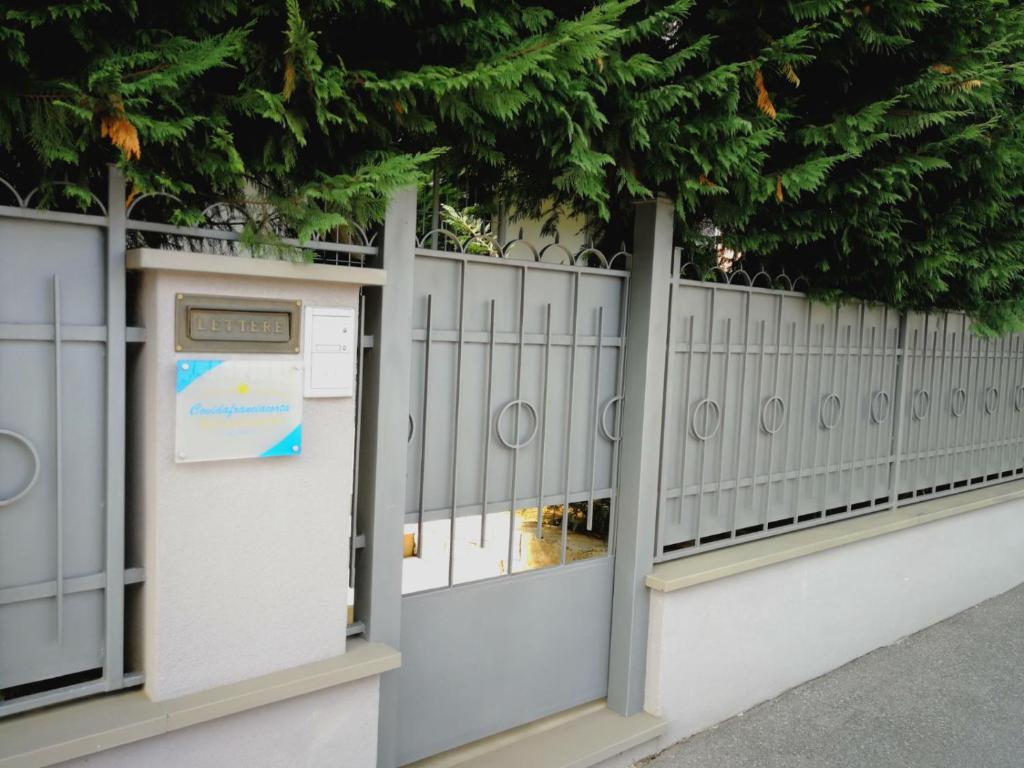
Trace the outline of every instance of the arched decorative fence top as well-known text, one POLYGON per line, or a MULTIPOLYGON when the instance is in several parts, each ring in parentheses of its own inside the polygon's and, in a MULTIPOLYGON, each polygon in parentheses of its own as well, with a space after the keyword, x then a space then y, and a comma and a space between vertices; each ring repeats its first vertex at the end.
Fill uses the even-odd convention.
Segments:
MULTIPOLYGON (((34 204, 42 200, 44 192, 49 188, 58 187, 74 188, 82 192, 84 197, 88 197, 90 204, 85 211, 79 210, 80 213, 88 213, 89 208, 96 208, 102 216, 106 216, 108 212, 106 207, 100 198, 90 190, 85 190, 69 181, 61 181, 51 182, 46 185, 37 185, 22 196, 17 189, 11 182, 0 176, 0 205, 4 204, 2 192, 6 192, 13 199, 14 207, 29 210, 37 208, 34 204)), ((68 199, 65 195, 64 199, 68 199)))
POLYGON ((719 267, 704 269, 690 260, 681 264, 679 270, 679 278, 699 282, 710 282, 736 286, 761 288, 769 290, 781 290, 800 293, 806 292, 809 287, 808 281, 802 275, 792 278, 783 270, 776 275, 772 275, 759 266, 756 270, 751 271, 742 266, 726 269, 719 267))
MULTIPOLYGON (((158 201, 171 204, 176 211, 186 207, 185 201, 170 192, 154 191, 128 197, 125 201, 126 226, 130 247, 172 247, 179 250, 235 254, 244 250, 255 251, 257 256, 266 252, 279 257, 349 266, 365 266, 366 257, 377 254, 377 232, 368 233, 364 228, 354 225, 325 234, 317 234, 308 239, 299 239, 279 213, 268 203, 257 201, 216 201, 189 215, 190 222, 172 221, 165 208, 152 207, 158 201)), ((66 194, 52 199, 57 202, 88 199, 89 205, 84 209, 61 211, 75 215, 86 215, 95 209, 104 218, 108 216, 108 208, 97 195, 70 182, 59 181, 37 186, 23 194, 10 182, 0 176, 0 205, 6 204, 5 195, 18 209, 29 210, 38 209, 46 191, 58 187, 73 187, 76 191, 74 198, 66 194)), ((56 213, 56 208, 45 213, 56 213)))
POLYGON ((557 233, 550 243, 539 246, 524 238, 522 229, 516 237, 501 244, 497 238, 489 234, 474 234, 463 236, 444 227, 430 230, 418 238, 417 249, 423 251, 446 252, 455 254, 488 256, 500 259, 530 261, 537 263, 579 267, 589 267, 613 270, 628 270, 632 256, 623 245, 619 250, 610 255, 588 243, 574 251, 561 243, 557 233))

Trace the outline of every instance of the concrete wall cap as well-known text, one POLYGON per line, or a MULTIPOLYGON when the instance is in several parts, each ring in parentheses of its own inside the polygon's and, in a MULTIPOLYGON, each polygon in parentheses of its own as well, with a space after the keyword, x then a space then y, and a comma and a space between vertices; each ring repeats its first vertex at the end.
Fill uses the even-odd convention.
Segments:
POLYGON ((297 280, 379 286, 386 283, 386 272, 382 269, 321 264, 297 263, 287 261, 147 248, 127 250, 126 263, 129 270, 154 270, 259 277, 286 280, 297 280))

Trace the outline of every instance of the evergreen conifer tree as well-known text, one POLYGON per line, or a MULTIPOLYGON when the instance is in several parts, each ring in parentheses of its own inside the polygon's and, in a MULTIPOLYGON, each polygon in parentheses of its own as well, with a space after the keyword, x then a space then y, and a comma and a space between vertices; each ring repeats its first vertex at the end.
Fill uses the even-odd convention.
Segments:
POLYGON ((22 189, 50 179, 72 181, 59 189, 81 198, 112 160, 122 163, 136 192, 163 189, 190 203, 212 197, 256 198, 291 222, 301 236, 379 219, 391 190, 439 171, 446 187, 467 190, 483 212, 500 205, 530 216, 549 210, 588 214, 595 238, 615 247, 629 234, 632 200, 661 191, 677 200, 679 240, 692 259, 709 267, 724 246, 771 271, 803 272, 819 295, 874 298, 902 307, 960 307, 994 328, 1024 319, 1024 244, 1021 237, 1024 147, 1024 7, 1010 0, 617 0, 551 3, 486 0, 253 0, 180 0, 79 0, 65 3, 6 3, 0 12, 0 173, 22 189))

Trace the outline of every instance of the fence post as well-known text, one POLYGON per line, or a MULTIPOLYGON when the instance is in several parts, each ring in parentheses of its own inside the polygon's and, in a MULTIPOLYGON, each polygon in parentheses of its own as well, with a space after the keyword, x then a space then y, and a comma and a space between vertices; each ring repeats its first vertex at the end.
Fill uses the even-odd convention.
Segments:
POLYGON ((106 273, 107 281, 106 314, 106 462, 105 497, 106 503, 105 622, 106 626, 104 676, 107 691, 122 688, 124 672, 124 573, 125 551, 125 451, 126 429, 126 241, 126 184, 122 171, 115 166, 109 166, 107 189, 106 273))
POLYGON ((629 287, 621 453, 609 676, 608 705, 615 711, 628 716, 643 710, 649 597, 644 581, 653 566, 661 445, 651 437, 661 434, 671 271, 674 206, 670 199, 660 197, 636 204, 633 257, 629 287))
MULTIPOLYGON (((416 231, 416 187, 408 187, 398 191, 390 201, 384 221, 379 260, 387 274, 385 286, 367 289, 365 328, 374 338, 374 345, 364 358, 359 474, 359 526, 365 538, 365 548, 356 571, 356 615, 365 622, 367 640, 400 647, 403 512, 405 500, 405 477, 410 386, 414 255, 416 231)), ((378 766, 389 768, 395 766, 398 694, 397 671, 381 676, 378 739, 378 766)))

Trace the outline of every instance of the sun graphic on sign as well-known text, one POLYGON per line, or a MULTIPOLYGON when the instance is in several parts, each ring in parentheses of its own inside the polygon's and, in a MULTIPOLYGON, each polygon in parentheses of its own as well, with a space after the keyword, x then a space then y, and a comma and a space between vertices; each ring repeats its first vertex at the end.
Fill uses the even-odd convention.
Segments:
POLYGON ((247 394, 250 390, 250 386, 246 383, 240 383, 237 387, 237 392, 240 394, 247 394))

